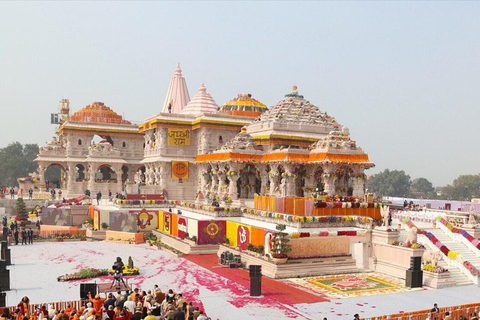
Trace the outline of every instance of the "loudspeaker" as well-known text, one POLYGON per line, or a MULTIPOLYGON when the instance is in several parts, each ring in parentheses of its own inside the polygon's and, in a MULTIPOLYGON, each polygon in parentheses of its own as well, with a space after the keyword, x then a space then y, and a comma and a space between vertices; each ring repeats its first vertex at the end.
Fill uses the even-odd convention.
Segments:
POLYGON ((97 287, 96 283, 81 283, 80 286, 80 298, 83 300, 87 300, 88 298, 88 292, 90 292, 92 296, 96 295, 97 293, 97 287))
POLYGON ((250 277, 255 277, 260 276, 262 275, 261 270, 261 265, 250 265, 249 267, 249 271, 250 277))
POLYGON ((260 296, 261 294, 261 276, 252 277, 251 275, 250 280, 250 296, 260 296))
POLYGON ((6 293, 4 292, 0 292, 0 307, 5 307, 6 305, 6 293))
POLYGON ((0 290, 3 291, 9 291, 10 289, 10 274, 9 272, 10 270, 5 269, 0 271, 0 290))
POLYGON ((419 270, 406 270, 406 287, 415 288, 424 286, 423 285, 423 271, 419 270))
POLYGON ((410 270, 417 271, 421 270, 421 257, 411 257, 410 260, 410 270))

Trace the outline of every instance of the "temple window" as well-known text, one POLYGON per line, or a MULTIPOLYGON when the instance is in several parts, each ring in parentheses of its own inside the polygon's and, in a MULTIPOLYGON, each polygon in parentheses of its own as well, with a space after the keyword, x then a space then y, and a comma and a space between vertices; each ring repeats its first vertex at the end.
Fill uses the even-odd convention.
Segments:
POLYGON ((122 145, 123 148, 126 148, 126 142, 123 142, 122 145))
POLYGON ((78 141, 78 145, 82 145, 82 140, 80 138, 78 141))
POLYGON ((223 144, 223 140, 222 136, 219 136, 218 141, 219 144, 223 144))

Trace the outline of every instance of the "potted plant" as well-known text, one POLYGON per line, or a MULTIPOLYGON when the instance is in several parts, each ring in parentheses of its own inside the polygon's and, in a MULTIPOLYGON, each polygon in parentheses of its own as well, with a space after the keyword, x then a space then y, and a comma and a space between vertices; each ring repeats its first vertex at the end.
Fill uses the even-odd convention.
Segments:
POLYGON ((102 222, 101 225, 102 229, 106 229, 110 226, 105 222, 102 222))
POLYGON ((250 253, 254 254, 256 250, 255 246, 250 243, 249 242, 246 246, 247 249, 250 253))
POLYGON ((226 246, 230 246, 230 241, 228 237, 224 237, 224 243, 226 246))
POLYGON ((259 257, 263 255, 264 250, 264 246, 262 245, 258 245, 256 249, 256 256, 259 257))
POLYGON ((287 227, 283 224, 277 224, 276 227, 277 232, 274 233, 271 240, 272 246, 271 255, 274 263, 278 264, 282 263, 286 263, 288 259, 287 253, 291 251, 291 246, 288 244, 289 240, 287 237, 289 235, 284 231, 287 227))

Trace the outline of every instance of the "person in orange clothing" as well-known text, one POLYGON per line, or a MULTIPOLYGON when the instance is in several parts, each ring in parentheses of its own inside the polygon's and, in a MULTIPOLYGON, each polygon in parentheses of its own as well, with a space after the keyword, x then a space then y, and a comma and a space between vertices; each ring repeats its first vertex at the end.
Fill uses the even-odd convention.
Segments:
POLYGON ((26 296, 25 295, 17 306, 20 310, 21 315, 29 317, 29 298, 26 296))
POLYGON ((103 305, 106 299, 107 299, 107 295, 105 292, 105 298, 101 298, 99 294, 96 295, 95 298, 92 298, 92 296, 90 292, 88 294, 89 301, 93 303, 93 307, 96 311, 97 316, 98 315, 102 315, 102 311, 103 305))
POLYGON ((64 310, 65 314, 69 315, 70 317, 70 315, 74 309, 70 307, 72 306, 69 304, 67 304, 66 308, 64 310))

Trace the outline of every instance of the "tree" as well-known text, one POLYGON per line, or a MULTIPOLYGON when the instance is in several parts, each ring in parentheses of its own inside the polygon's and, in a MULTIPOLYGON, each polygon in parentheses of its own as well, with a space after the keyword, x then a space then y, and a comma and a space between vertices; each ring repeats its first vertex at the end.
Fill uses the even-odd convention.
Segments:
POLYGON ((478 174, 476 175, 462 175, 455 179, 452 185, 448 185, 442 188, 442 197, 447 199, 458 200, 470 200, 474 198, 480 197, 480 175, 478 174))
POLYGON ((38 144, 27 144, 23 147, 19 142, 15 142, 8 145, 7 147, 0 149, 0 186, 17 186, 17 178, 25 176, 32 172, 36 171, 38 165, 33 161, 36 157, 38 153, 38 144))
POLYGON ((410 187, 410 193, 412 197, 419 198, 433 198, 435 195, 433 186, 431 182, 425 178, 421 177, 413 180, 410 187))
POLYGON ((23 198, 19 197, 16 202, 15 210, 17 214, 18 219, 16 220, 20 220, 23 221, 28 220, 28 215, 25 202, 24 202, 23 198))
POLYGON ((389 196, 404 197, 408 197, 410 193, 410 189, 411 181, 410 176, 403 171, 385 169, 384 171, 374 175, 370 177, 367 183, 368 188, 369 192, 373 192, 378 196, 389 196))
POLYGON ((291 251, 291 245, 288 244, 289 240, 287 237, 288 235, 289 234, 283 231, 287 228, 284 224, 277 224, 276 226, 277 232, 273 233, 273 236, 271 240, 272 244, 272 250, 271 248, 272 256, 273 258, 277 258, 280 259, 284 258, 288 258, 287 253, 291 251))

